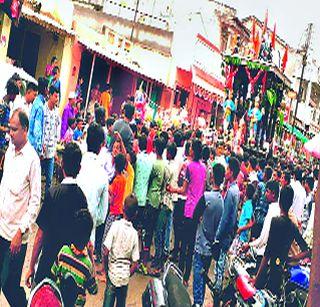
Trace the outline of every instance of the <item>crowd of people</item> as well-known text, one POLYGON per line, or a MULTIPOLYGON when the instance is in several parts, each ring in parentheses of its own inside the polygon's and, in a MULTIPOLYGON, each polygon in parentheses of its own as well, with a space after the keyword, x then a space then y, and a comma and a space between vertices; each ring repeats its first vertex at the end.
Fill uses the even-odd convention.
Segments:
POLYGON ((220 130, 210 139, 205 138, 202 130, 183 125, 161 128, 154 122, 143 121, 136 115, 134 103, 126 102, 121 108, 121 115, 106 114, 106 107, 111 105, 109 97, 103 106, 101 96, 84 120, 77 110, 77 95, 71 92, 61 119, 58 112, 61 87, 57 85, 58 69, 47 67, 47 77, 39 78, 38 85, 27 83, 25 95, 21 96, 17 80, 9 79, 6 94, 0 106, 0 145, 4 155, 3 174, 0 186, 0 270, 2 276, 0 286, 10 306, 26 306, 27 300, 24 288, 20 286, 27 245, 32 244, 32 253, 26 277, 26 286, 33 287, 46 278, 54 280, 61 288, 66 276, 72 276, 77 286, 75 306, 85 305, 87 291, 91 294, 97 293, 97 278, 106 282, 103 306, 125 306, 130 276, 137 271, 144 275, 159 276, 167 260, 176 262, 183 274, 183 282, 187 288, 193 272, 193 306, 204 305, 205 287, 203 271, 207 273, 214 259, 214 306, 219 303, 223 287, 228 253, 238 249, 254 249, 258 256, 256 277, 251 282, 258 288, 267 287, 277 295, 280 291, 284 265, 288 261, 309 258, 312 244, 314 213, 314 198, 319 172, 318 166, 305 161, 292 161, 283 155, 274 153, 271 145, 269 152, 258 152, 245 146, 234 148, 232 140, 220 130), (60 168, 64 180, 53 180, 54 174, 60 168), (34 240, 30 240, 34 222, 37 226, 34 240), (18 107, 14 108, 17 96, 20 100, 18 107), (58 147, 63 148, 58 158, 58 147), (41 180, 42 173, 45 183, 43 187, 41 180))

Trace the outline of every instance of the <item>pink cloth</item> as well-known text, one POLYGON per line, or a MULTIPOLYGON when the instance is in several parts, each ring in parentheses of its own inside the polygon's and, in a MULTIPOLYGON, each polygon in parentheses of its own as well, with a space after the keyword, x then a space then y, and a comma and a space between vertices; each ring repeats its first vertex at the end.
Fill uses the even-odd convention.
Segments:
POLYGON ((200 199, 204 194, 206 178, 206 169, 205 165, 201 162, 192 161, 188 164, 186 174, 186 179, 188 182, 187 195, 187 199, 185 205, 184 216, 187 218, 192 218, 196 207, 200 199))
POLYGON ((60 299, 57 296, 53 288, 49 285, 43 285, 45 286, 40 287, 31 300, 31 302, 30 306, 33 307, 40 307, 44 306, 51 307, 58 307, 62 306, 60 299))
POLYGON ((64 142, 67 144, 71 142, 72 142, 73 138, 74 130, 73 132, 72 128, 69 127, 65 134, 63 141, 64 142))
POLYGON ((320 159, 320 134, 318 134, 312 139, 306 143, 305 142, 304 148, 308 154, 309 153, 312 156, 318 159, 320 159))
POLYGON ((45 71, 45 74, 47 77, 52 76, 52 71, 54 67, 50 64, 47 64, 45 71))

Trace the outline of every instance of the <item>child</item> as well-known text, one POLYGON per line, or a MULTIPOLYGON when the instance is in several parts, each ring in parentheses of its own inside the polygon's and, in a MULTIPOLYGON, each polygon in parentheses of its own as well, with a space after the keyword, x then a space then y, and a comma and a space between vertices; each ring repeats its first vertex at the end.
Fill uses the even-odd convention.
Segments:
POLYGON ((63 139, 63 141, 66 145, 67 144, 71 142, 72 142, 75 128, 76 127, 76 123, 75 118, 69 118, 68 121, 68 130, 67 130, 63 139))
MULTIPOLYGON (((86 296, 85 292, 86 290, 91 294, 96 294, 98 290, 97 284, 95 278, 93 277, 94 269, 93 263, 88 254, 87 247, 93 226, 93 221, 88 209, 81 209, 75 214, 74 235, 73 243, 69 246, 65 245, 61 249, 56 260, 51 269, 51 271, 58 286, 63 287, 63 282, 69 275, 73 278, 77 286, 76 291, 77 291, 75 303, 71 304, 77 306, 84 306, 86 301, 86 296)), ((65 296, 63 300, 70 302, 69 292, 66 298, 65 296)))
POLYGON ((105 269, 107 281, 104 300, 104 307, 110 307, 114 306, 116 300, 116 306, 126 307, 126 298, 128 289, 129 279, 136 269, 139 258, 139 251, 138 234, 131 223, 135 218, 137 214, 138 202, 135 196, 132 194, 125 199, 123 210, 123 218, 113 223, 109 231, 103 244, 103 252, 105 259, 105 269))
POLYGON ((113 127, 115 120, 111 117, 109 117, 106 121, 107 130, 106 139, 106 145, 107 149, 111 149, 113 133, 113 127))
POLYGON ((76 127, 74 131, 73 138, 74 141, 79 141, 83 136, 83 119, 81 118, 77 118, 76 123, 77 126, 76 127))
POLYGON ((115 169, 115 177, 109 187, 109 202, 110 206, 109 210, 109 214, 107 217, 106 222, 103 239, 104 240, 111 226, 114 221, 121 218, 123 214, 123 207, 124 199, 126 184, 126 179, 124 174, 124 170, 126 165, 126 159, 124 155, 120 153, 116 155, 114 159, 115 169))
POLYGON ((255 189, 253 184, 248 184, 248 185, 246 189, 246 200, 242 207, 242 208, 238 225, 238 230, 237 232, 239 236, 240 243, 248 243, 249 241, 249 230, 252 226, 253 209, 252 200, 253 196, 255 192, 255 189))

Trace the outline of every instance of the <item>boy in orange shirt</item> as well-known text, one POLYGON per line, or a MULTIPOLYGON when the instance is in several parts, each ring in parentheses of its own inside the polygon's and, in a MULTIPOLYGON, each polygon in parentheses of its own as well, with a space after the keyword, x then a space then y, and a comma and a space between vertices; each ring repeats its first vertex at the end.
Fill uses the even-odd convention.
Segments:
POLYGON ((102 243, 104 241, 106 236, 113 222, 122 218, 123 216, 123 208, 124 200, 126 185, 126 179, 124 174, 124 170, 126 166, 127 161, 125 155, 120 153, 116 155, 114 159, 115 169, 115 177, 109 187, 109 202, 110 206, 109 209, 109 213, 106 220, 104 234, 102 243))

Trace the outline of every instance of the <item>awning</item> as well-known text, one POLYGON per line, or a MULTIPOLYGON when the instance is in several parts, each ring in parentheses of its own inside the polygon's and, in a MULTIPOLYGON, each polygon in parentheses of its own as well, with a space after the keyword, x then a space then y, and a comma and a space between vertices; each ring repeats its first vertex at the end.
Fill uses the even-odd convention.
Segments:
POLYGON ((195 95, 203 99, 212 103, 216 101, 218 102, 222 102, 223 98, 222 96, 218 95, 213 92, 207 90, 203 87, 200 86, 196 84, 194 84, 193 89, 195 95))
POLYGON ((115 55, 105 48, 101 46, 93 44, 92 42, 89 42, 79 38, 78 42, 88 50, 93 53, 95 53, 100 57, 105 59, 131 72, 141 76, 154 82, 162 85, 166 85, 164 83, 158 80, 156 76, 154 76, 147 72, 142 70, 142 67, 140 67, 139 63, 135 62, 134 63, 130 61, 124 57, 120 57, 115 55))
POLYGON ((294 128, 288 123, 284 123, 284 126, 289 133, 290 133, 291 135, 293 130, 293 135, 296 136, 297 139, 304 143, 306 143, 309 139, 304 135, 303 134, 301 131, 294 127, 294 128))
POLYGON ((28 7, 24 5, 22 8, 21 15, 22 17, 35 23, 55 33, 64 35, 73 36, 75 35, 74 31, 70 29, 67 29, 60 24, 56 21, 45 15, 38 13, 37 13, 28 7))
POLYGON ((200 87, 211 93, 213 93, 223 98, 225 94, 225 87, 223 83, 219 80, 212 76, 208 74, 196 66, 193 66, 193 77, 192 82, 199 87, 200 87))
POLYGON ((187 91, 189 91, 191 90, 192 80, 192 72, 190 71, 185 70, 181 68, 177 67, 176 76, 176 85, 180 87, 187 91))

